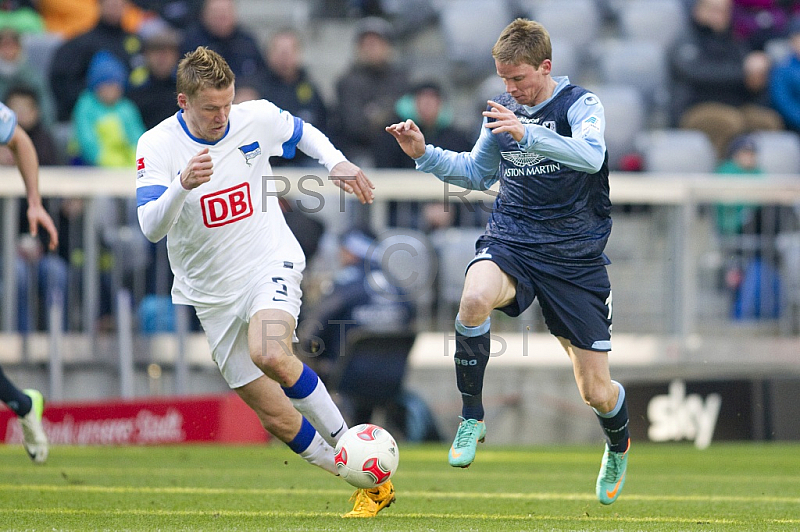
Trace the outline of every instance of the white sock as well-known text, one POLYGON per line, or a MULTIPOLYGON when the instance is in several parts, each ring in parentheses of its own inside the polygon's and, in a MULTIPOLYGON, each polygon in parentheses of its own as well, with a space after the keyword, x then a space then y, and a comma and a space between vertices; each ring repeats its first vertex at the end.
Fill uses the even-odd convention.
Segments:
POLYGON ((317 385, 310 394, 302 398, 289 398, 295 409, 305 416, 311 424, 330 446, 334 447, 336 443, 348 428, 340 411, 333 401, 323 382, 317 378, 317 385))
POLYGON ((317 432, 310 445, 298 455, 309 463, 325 470, 335 475, 338 475, 334 460, 334 448, 329 445, 317 432))

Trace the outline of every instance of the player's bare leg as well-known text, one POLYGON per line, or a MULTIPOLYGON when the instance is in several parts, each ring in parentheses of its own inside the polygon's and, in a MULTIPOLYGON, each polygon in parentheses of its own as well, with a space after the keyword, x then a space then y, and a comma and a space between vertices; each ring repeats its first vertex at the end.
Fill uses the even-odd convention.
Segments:
POLYGON ((258 311, 251 319, 248 331, 248 340, 251 359, 268 377, 280 385, 293 406, 300 411, 332 448, 347 428, 343 416, 331 398, 325 386, 314 371, 297 358, 293 352, 293 341, 296 322, 290 314, 282 310, 269 309, 258 311))
POLYGON ((266 430, 285 443, 295 452, 308 462, 336 475, 336 469, 334 461, 334 450, 317 432, 303 416, 295 409, 278 384, 267 376, 263 376, 235 390, 244 401, 257 415, 262 425, 266 430))
POLYGON ((575 378, 582 398, 595 412, 606 435, 606 447, 596 485, 596 494, 600 503, 609 504, 614 502, 621 492, 626 476, 628 453, 630 442, 627 407, 625 399, 625 391, 621 384, 611 380, 607 353, 577 348, 564 338, 558 338, 572 360, 575 378))

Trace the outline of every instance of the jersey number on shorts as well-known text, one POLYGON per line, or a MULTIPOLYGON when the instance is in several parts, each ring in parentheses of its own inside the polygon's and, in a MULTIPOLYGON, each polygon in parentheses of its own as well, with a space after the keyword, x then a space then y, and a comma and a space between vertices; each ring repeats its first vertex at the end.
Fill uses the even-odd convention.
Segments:
POLYGON ((273 277, 272 280, 275 284, 279 284, 281 288, 276 291, 277 295, 273 297, 273 301, 280 302, 286 302, 288 297, 288 288, 284 281, 285 281, 283 277, 273 277), (279 298, 278 295, 286 297, 284 298, 279 298))

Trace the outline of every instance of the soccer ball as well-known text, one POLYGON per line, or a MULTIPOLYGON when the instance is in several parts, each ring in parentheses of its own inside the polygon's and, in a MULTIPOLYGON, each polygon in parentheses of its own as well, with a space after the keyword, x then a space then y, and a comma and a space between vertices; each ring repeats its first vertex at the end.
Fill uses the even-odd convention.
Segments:
POLYGON ((397 469, 399 461, 399 453, 397 445, 390 433, 381 427, 373 424, 360 424, 349 429, 336 444, 335 451, 335 464, 339 475, 350 484, 358 488, 370 489, 382 484, 391 478, 397 469))

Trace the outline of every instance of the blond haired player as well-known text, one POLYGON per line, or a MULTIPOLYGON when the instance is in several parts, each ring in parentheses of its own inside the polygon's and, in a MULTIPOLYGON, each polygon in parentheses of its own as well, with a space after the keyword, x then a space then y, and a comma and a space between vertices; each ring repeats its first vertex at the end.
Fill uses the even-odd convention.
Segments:
MULTIPOLYGON (((234 105, 234 75, 225 60, 214 51, 200 47, 184 56, 178 67, 176 88, 179 112, 145 133, 139 140, 137 152, 137 198, 139 223, 146 237, 154 242, 166 236, 169 259, 174 276, 172 295, 174 303, 194 306, 209 341, 213 357, 228 385, 255 411, 264 427, 308 462, 336 474, 333 447, 348 427, 321 380, 311 369, 293 355, 292 344, 300 306, 300 285, 306 257, 286 224, 279 205, 274 181, 263 177, 273 175, 268 158, 275 155, 292 156, 298 148, 325 166, 336 184, 365 204, 373 201, 372 183, 357 166, 349 162, 318 129, 263 99, 234 105)), ((372 490, 357 490, 354 508, 346 517, 371 517, 394 500, 394 487, 390 481, 372 490)))

